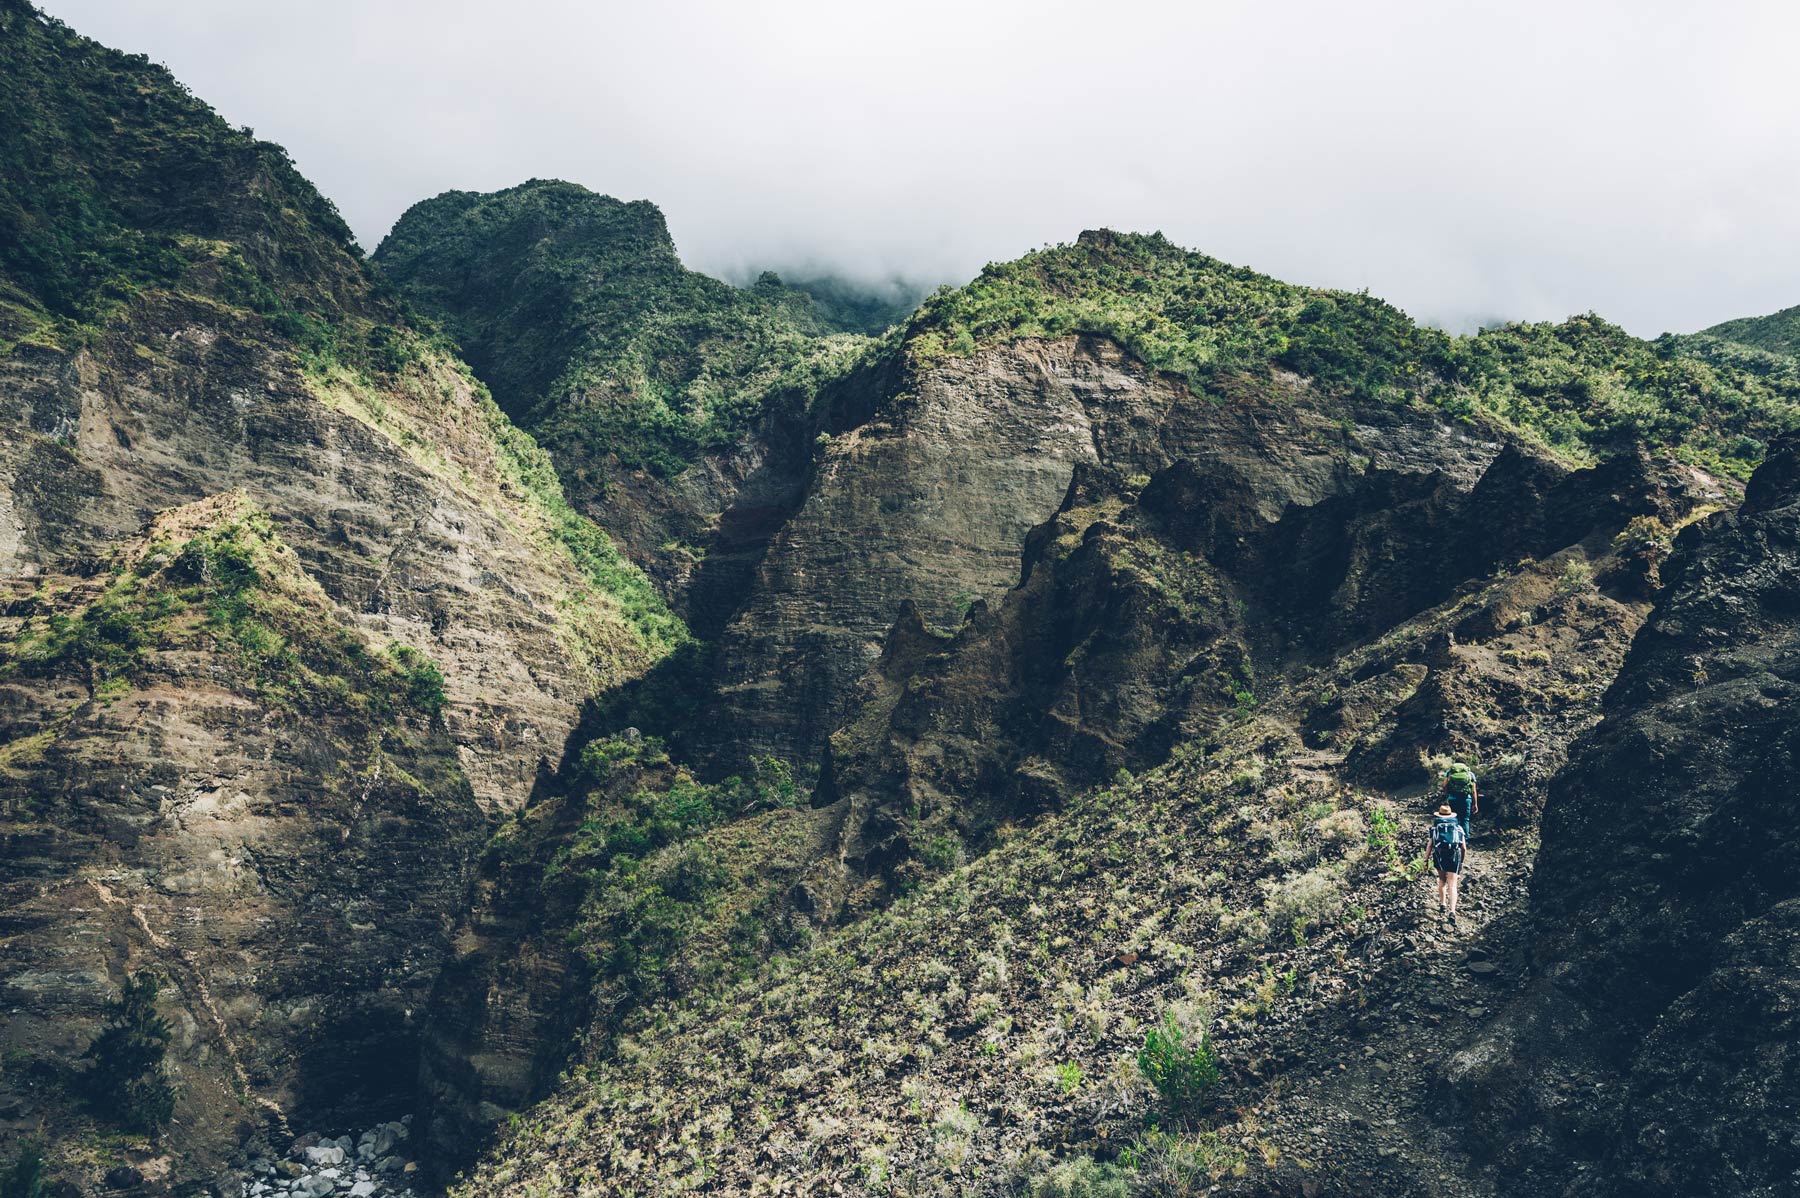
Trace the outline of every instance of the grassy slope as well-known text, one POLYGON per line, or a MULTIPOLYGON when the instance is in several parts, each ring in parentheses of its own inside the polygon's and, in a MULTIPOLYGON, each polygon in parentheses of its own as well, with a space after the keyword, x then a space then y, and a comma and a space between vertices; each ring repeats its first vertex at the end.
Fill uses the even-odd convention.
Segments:
POLYGON ((335 208, 298 174, 281 148, 228 125, 158 65, 98 45, 13 1, 0 13, 0 266, 0 355, 26 342, 69 350, 93 342, 109 320, 128 319, 134 296, 160 290, 198 299, 259 323, 273 341, 296 355, 319 397, 393 438, 426 468, 457 483, 568 561, 582 579, 564 599, 583 631, 577 651, 595 663, 657 657, 687 635, 636 568, 623 560, 605 533, 570 509, 547 459, 531 438, 511 425, 440 340, 415 328, 380 280, 368 271, 335 208), (448 392, 475 415, 476 461, 457 463, 433 445, 433 423, 444 417, 448 392))
POLYGON ((1520 762, 1498 754, 1562 739, 1589 720, 1641 614, 1599 594, 1560 557, 1496 576, 1412 621, 1150 773, 1088 795, 877 914, 773 960, 741 985, 696 993, 633 1020, 614 1053, 572 1071, 558 1095, 535 1110, 460 1192, 465 1194, 755 1192, 905 1194, 1058 1193, 1048 1164, 1071 1143, 1110 1153, 1138 1136, 1141 1154, 1186 1172, 1191 1191, 1306 1147, 1257 1122, 1269 1060, 1295 1048, 1292 1020, 1352 1018, 1361 1008, 1369 937, 1412 926, 1422 901, 1417 819, 1386 796, 1346 786, 1333 775, 1336 756, 1305 751, 1295 730, 1315 711, 1343 698, 1359 735, 1378 740, 1411 718, 1441 668, 1459 708, 1444 714, 1479 740, 1489 777, 1522 776, 1520 762), (1150 1025, 1169 1014, 1192 1029, 1209 1027, 1227 1074, 1225 1094, 1174 1142, 1144 1131, 1157 1106, 1132 1060, 1150 1025), (1443 664, 1424 666, 1447 628, 1488 627, 1490 631, 1443 664))

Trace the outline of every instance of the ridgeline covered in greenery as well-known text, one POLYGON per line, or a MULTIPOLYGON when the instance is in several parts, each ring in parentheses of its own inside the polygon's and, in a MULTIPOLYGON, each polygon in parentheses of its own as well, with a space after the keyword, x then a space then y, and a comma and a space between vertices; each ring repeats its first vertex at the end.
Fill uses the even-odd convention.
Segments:
POLYGON ((99 322, 137 291, 153 287, 199 292, 271 316, 282 314, 290 327, 345 309, 361 309, 368 287, 350 231, 333 205, 301 176, 281 147, 230 126, 162 67, 141 56, 106 49, 14 0, 0 5, 0 272, 0 350, 27 336, 62 344, 99 322))
POLYGON ((1602 456, 1635 435, 1697 464, 1741 478, 1756 464, 1773 433, 1800 425, 1800 379, 1789 360, 1755 362, 1675 336, 1643 341, 1591 314, 1562 322, 1509 324, 1461 338, 1418 324, 1392 305, 1366 294, 1298 287, 1179 248, 1161 236, 1100 232, 988 268, 962 289, 942 289, 926 301, 905 330, 912 352, 925 361, 1013 340, 1081 334, 1108 335, 1152 366, 1186 377, 1198 391, 1219 373, 1289 370, 1321 387, 1364 398, 1433 403, 1459 416, 1483 411, 1531 432, 1556 449, 1584 458, 1602 456))
POLYGON ((1800 304, 1765 316, 1740 318, 1724 322, 1704 330, 1701 335, 1750 347, 1778 355, 1792 356, 1800 354, 1800 304))

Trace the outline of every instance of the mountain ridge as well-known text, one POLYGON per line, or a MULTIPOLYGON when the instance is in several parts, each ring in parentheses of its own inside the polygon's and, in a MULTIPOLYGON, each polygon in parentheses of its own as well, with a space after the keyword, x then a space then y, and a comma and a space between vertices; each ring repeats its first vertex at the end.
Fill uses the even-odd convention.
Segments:
MULTIPOLYGON (((684 268, 659 209, 551 180, 422 200, 366 262, 329 205, 276 148, 227 126, 162 70, 4 0, 0 36, 0 410, 20 434, 0 443, 0 1160, 47 1135, 58 1194, 396 1194, 468 1170, 456 1193, 1352 1194, 1509 1198, 1590 1185, 1660 1195, 1780 1192, 1797 1167, 1777 1137, 1793 1101, 1784 1066, 1791 896, 1773 867, 1738 873, 1760 777, 1790 775, 1798 372, 1792 358, 1710 334, 1640 341, 1592 315, 1451 338, 1370 295, 1291 285, 1145 235, 1094 229, 931 294, 903 318, 799 276, 735 287, 684 268), (176 1118, 159 1132, 125 1127, 82 1099, 80 1056, 128 980, 158 976, 176 1118), (1432 777, 1454 755, 1479 767, 1484 791, 1462 924, 1435 920, 1416 840, 1432 777), (1141 1067, 1152 1033, 1208 1046, 1218 1078, 1178 1110, 1141 1067), (381 1122, 390 1173, 324 1175, 324 1133, 381 1122), (1596 839, 1609 887, 1583 884, 1596 839)), ((1777 854, 1793 821, 1767 812, 1777 854)))
POLYGON ((1703 330, 1700 335, 1712 337, 1749 346, 1779 355, 1800 355, 1800 305, 1763 316, 1740 318, 1726 321, 1703 330))

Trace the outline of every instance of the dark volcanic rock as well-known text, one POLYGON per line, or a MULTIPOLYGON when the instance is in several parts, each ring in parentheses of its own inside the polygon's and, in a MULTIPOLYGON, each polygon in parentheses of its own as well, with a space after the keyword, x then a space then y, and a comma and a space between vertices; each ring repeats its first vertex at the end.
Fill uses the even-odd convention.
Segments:
POLYGON ((1533 897, 1535 981, 1480 1043, 1457 1058, 1452 1074, 1489 1128, 1514 1194, 1561 1192, 1566 1184, 1610 1195, 1785 1195, 1800 1189, 1800 1144, 1792 1137, 1793 1113, 1800 1105, 1796 1012, 1800 1010, 1800 878, 1790 866, 1800 842, 1800 817, 1789 795, 1800 754, 1800 437, 1777 443, 1738 513, 1717 515, 1684 533, 1664 572, 1669 586, 1607 697, 1607 717, 1552 785, 1533 897))

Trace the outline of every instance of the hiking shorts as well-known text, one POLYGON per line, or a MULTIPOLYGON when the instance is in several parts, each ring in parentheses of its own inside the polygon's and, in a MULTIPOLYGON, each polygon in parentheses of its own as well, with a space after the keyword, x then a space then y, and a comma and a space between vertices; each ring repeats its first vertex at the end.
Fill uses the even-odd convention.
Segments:
POLYGON ((1440 844, 1433 849, 1432 860, 1434 868, 1440 873, 1460 873, 1463 865, 1463 845, 1440 844))

